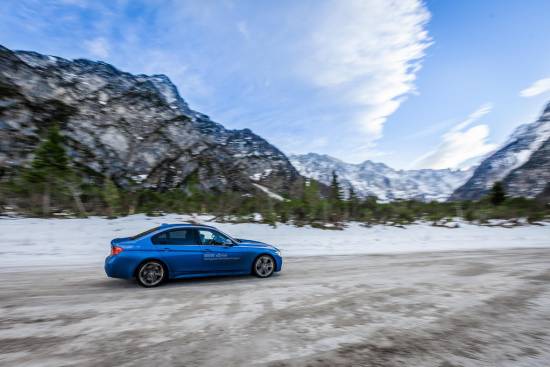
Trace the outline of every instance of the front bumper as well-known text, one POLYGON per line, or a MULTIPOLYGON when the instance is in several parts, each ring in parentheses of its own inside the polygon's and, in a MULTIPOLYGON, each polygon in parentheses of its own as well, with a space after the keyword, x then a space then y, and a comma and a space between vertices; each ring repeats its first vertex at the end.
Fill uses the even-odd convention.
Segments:
POLYGON ((275 254, 274 257, 276 265, 275 270, 275 272, 278 272, 282 270, 283 262, 283 258, 280 256, 275 254))

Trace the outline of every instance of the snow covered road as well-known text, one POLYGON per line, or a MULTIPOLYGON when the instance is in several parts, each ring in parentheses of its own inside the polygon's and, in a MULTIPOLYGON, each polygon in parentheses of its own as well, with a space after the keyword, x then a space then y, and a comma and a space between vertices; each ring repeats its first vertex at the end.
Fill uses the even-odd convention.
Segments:
POLYGON ((255 223, 232 224, 207 222, 209 218, 172 215, 152 218, 137 215, 113 220, 100 218, 55 220, 13 218, 0 220, 0 253, 2 260, 0 290, 0 366, 127 366, 151 364, 157 366, 235 366, 261 365, 278 366, 481 366, 550 366, 550 247, 550 226, 528 226, 511 229, 482 227, 464 224, 458 229, 439 228, 421 223, 403 228, 376 226, 368 229, 352 222, 343 232, 278 224, 277 228, 255 223), (102 266, 112 238, 131 235, 162 223, 174 223, 191 220, 212 224, 236 237, 256 239, 274 244, 282 249, 285 260, 283 271, 269 279, 262 280, 247 276, 171 282, 159 289, 141 289, 135 282, 106 278, 102 266))
POLYGON ((519 249, 380 255, 362 255, 289 258, 283 272, 268 279, 258 279, 251 276, 175 281, 155 289, 142 289, 133 282, 106 278, 99 266, 60 266, 56 269, 38 267, 37 271, 20 271, 16 269, 2 275, 0 286, 0 365, 5 366, 185 366, 350 366, 533 366, 548 367, 550 361, 550 249, 519 249))

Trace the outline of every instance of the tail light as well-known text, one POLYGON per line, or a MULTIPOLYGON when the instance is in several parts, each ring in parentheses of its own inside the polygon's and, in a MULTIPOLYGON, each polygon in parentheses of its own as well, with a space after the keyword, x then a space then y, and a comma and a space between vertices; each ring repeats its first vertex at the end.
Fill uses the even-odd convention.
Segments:
POLYGON ((112 246, 111 249, 111 256, 117 255, 119 254, 124 250, 120 247, 116 246, 112 246))

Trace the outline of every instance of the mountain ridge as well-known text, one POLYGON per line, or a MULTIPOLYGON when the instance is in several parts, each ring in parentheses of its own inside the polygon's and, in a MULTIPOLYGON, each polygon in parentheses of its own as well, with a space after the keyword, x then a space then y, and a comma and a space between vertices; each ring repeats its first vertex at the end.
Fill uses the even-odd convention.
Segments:
POLYGON ((346 192, 351 186, 359 196, 364 197, 373 195, 384 201, 399 199, 418 199, 427 201, 432 200, 445 200, 455 188, 468 178, 472 171, 468 170, 464 171, 447 169, 439 170, 426 169, 412 170, 396 170, 383 163, 373 162, 369 160, 356 164, 351 164, 325 154, 310 153, 301 155, 290 155, 289 159, 301 174, 306 177, 315 179, 325 184, 329 184, 332 177, 332 171, 336 172, 346 192))
POLYGON ((350 164, 325 154, 286 155, 266 140, 249 129, 228 129, 201 113, 190 108, 168 76, 161 74, 148 75, 127 73, 105 62, 82 59, 71 60, 30 51, 12 51, 0 45, 0 176, 29 163, 34 150, 49 127, 58 123, 66 140, 69 155, 76 164, 97 175, 110 177, 121 187, 167 190, 175 188, 187 189, 191 183, 198 184, 202 190, 218 192, 233 190, 243 192, 272 190, 274 195, 288 195, 301 189, 305 177, 316 179, 323 184, 330 184, 332 171, 336 171, 346 192, 351 186, 360 197, 374 195, 385 201, 400 199, 439 200, 480 199, 495 181, 502 180, 507 191, 513 196, 535 197, 548 186, 549 176, 550 102, 537 121, 518 127, 503 146, 487 156, 477 168, 464 171, 447 169, 396 170, 383 163, 368 161, 357 164, 350 164))
POLYGON ((67 141, 68 153, 75 162, 98 174, 110 177, 121 186, 151 187, 162 190, 185 186, 193 176, 198 176, 201 189, 219 191, 231 190, 246 191, 255 190, 254 182, 282 194, 287 194, 300 184, 302 178, 282 152, 249 129, 231 130, 212 120, 206 115, 191 109, 166 75, 136 75, 122 71, 105 62, 82 59, 69 60, 54 56, 49 56, 30 51, 12 51, 0 45, 0 158, 0 165, 5 169, 20 167, 28 163, 45 129, 58 122, 67 141))
POLYGON ((538 119, 534 122, 518 126, 504 144, 484 159, 475 170, 471 178, 453 192, 449 200, 476 200, 487 194, 493 184, 497 181, 503 181, 505 190, 512 196, 519 196, 534 197, 544 190, 545 185, 550 179, 550 166, 548 152, 544 147, 549 144, 550 136, 550 103, 548 103, 538 119), (536 157, 538 163, 529 162, 536 152, 543 149, 536 157), (539 177, 529 177, 529 173, 539 177), (527 169, 520 169, 527 164, 527 169), (537 171, 537 167, 542 168, 537 171))

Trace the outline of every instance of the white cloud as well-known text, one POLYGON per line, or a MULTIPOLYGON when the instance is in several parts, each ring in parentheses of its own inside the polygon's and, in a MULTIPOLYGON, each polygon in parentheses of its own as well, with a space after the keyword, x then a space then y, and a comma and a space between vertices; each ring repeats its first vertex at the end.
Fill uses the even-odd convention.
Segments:
POLYGON ((492 144, 487 141, 490 131, 488 126, 483 124, 478 125, 468 128, 472 124, 488 113, 492 108, 492 104, 484 104, 479 108, 468 116, 466 120, 456 125, 443 135, 441 144, 433 150, 418 158, 412 165, 415 168, 430 168, 434 169, 455 168, 460 168, 467 161, 472 162, 473 159, 484 155, 492 151, 496 148, 496 144, 492 144))
POLYGON ((385 120, 395 112, 407 94, 415 91, 414 82, 426 49, 432 43, 425 27, 431 16, 420 0, 356 0, 354 1, 331 1, 324 9, 317 27, 313 30, 311 46, 307 51, 311 55, 305 65, 306 74, 317 86, 338 93, 348 103, 351 110, 356 111, 353 121, 359 125, 366 138, 372 141, 381 137, 385 120))
POLYGON ((89 5, 89 1, 87 0, 58 0, 58 2, 62 4, 73 5, 81 7, 86 7, 89 5))
POLYGON ((250 32, 248 28, 247 23, 244 21, 239 21, 237 24, 237 29, 240 34, 246 39, 250 39, 250 32))
POLYGON ((200 96, 209 94, 209 87, 197 74, 191 71, 189 67, 185 62, 185 58, 168 51, 157 49, 152 49, 142 52, 143 58, 143 62, 136 64, 141 72, 147 74, 166 74, 178 88, 180 93, 184 99, 190 96, 200 96))
POLYGON ((520 96, 525 97, 532 97, 537 96, 544 93, 550 92, 550 78, 544 78, 534 82, 534 83, 520 92, 520 96))
POLYGON ((291 125, 293 133, 303 136, 301 149, 322 150, 348 160, 361 161, 377 154, 377 141, 383 134, 387 118, 396 112, 408 95, 415 92, 416 76, 431 40, 426 29, 430 16, 423 0, 325 0, 312 7, 306 2, 290 2, 264 11, 236 1, 231 8, 224 1, 194 2, 169 0, 160 8, 153 2, 143 5, 142 15, 129 17, 124 11, 125 1, 101 2, 88 2, 94 23, 74 33, 78 43, 87 52, 80 56, 101 59, 129 72, 153 74, 164 73, 172 79, 191 107, 203 112, 231 128, 250 127, 270 140, 279 143, 282 150, 294 150, 288 139, 279 139, 280 133, 291 125), (241 113, 230 115, 234 104, 241 106, 241 113))
POLYGON ((85 42, 85 46, 90 54, 97 57, 104 59, 108 57, 110 53, 110 49, 109 42, 105 38, 101 37, 96 38, 85 42))
POLYGON ((476 122, 491 111, 493 107, 492 103, 485 103, 476 110, 469 115, 464 121, 458 124, 453 127, 452 131, 457 131, 462 130, 468 126, 476 122))

